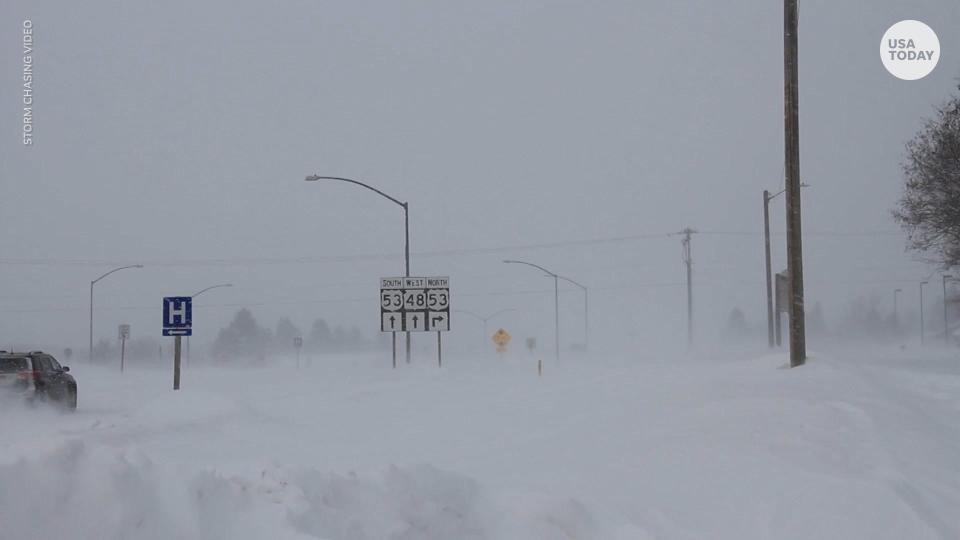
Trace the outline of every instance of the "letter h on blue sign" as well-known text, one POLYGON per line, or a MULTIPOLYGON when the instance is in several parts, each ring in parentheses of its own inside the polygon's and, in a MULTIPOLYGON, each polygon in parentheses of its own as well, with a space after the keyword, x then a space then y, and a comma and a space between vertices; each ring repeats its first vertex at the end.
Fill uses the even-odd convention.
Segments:
POLYGON ((165 297, 163 300, 163 336, 177 336, 175 335, 186 336, 191 335, 192 313, 192 297, 165 297))

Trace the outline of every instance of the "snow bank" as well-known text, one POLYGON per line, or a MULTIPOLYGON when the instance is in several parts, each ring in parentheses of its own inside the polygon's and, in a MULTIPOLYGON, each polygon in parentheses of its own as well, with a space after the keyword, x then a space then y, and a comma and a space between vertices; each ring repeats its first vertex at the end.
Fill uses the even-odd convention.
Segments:
POLYGON ((44 455, 0 466, 0 539, 35 540, 54 538, 103 539, 305 539, 481 540, 491 538, 541 539, 576 538, 614 538, 614 534, 601 530, 589 509, 575 500, 525 496, 493 497, 473 480, 429 466, 391 467, 381 475, 367 478, 357 474, 330 474, 307 468, 286 469, 266 468, 256 477, 225 476, 213 470, 186 471, 156 464, 142 454, 72 441, 44 455))

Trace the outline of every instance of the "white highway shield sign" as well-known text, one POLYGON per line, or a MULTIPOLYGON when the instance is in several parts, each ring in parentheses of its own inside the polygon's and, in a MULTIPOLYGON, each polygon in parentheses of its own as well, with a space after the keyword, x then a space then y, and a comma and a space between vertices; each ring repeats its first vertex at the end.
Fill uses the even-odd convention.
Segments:
POLYGON ((449 277, 394 277, 381 279, 380 296, 381 318, 381 332, 445 332, 450 330, 450 302, 449 277))

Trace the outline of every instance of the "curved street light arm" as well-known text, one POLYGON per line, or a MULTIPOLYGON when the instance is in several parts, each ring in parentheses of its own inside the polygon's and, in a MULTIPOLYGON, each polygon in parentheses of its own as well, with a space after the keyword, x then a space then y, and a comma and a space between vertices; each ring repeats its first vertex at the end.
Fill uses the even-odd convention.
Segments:
POLYGON ((560 276, 546 269, 541 266, 531 263, 523 261, 515 260, 503 260, 504 263, 511 264, 521 264, 533 267, 538 269, 544 272, 550 276, 550 277, 559 278, 560 276))
POLYGON ((387 199, 405 208, 407 207, 407 203, 399 200, 371 186, 359 181, 348 178, 341 177, 325 176, 312 175, 305 178, 306 181, 329 180, 335 180, 355 184, 375 192, 387 199))
POLYGON ((107 272, 99 277, 91 281, 91 284, 95 284, 106 277, 112 274, 121 270, 132 268, 143 268, 143 265, 138 264, 136 265, 130 265, 116 268, 107 272))
POLYGON ((220 284, 211 286, 203 289, 193 294, 192 297, 196 297, 203 293, 212 289, 219 288, 231 287, 234 286, 230 283, 225 283, 227 284, 220 284))

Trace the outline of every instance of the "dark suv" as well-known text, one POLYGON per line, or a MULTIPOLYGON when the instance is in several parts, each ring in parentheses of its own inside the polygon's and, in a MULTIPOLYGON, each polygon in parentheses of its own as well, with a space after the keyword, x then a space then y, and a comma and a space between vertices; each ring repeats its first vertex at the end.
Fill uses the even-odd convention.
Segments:
POLYGON ((69 373, 69 367, 61 366, 53 356, 39 351, 34 351, 27 353, 11 353, 0 351, 0 393, 19 395, 30 401, 45 400, 57 403, 70 410, 75 410, 77 406, 77 382, 69 373))

